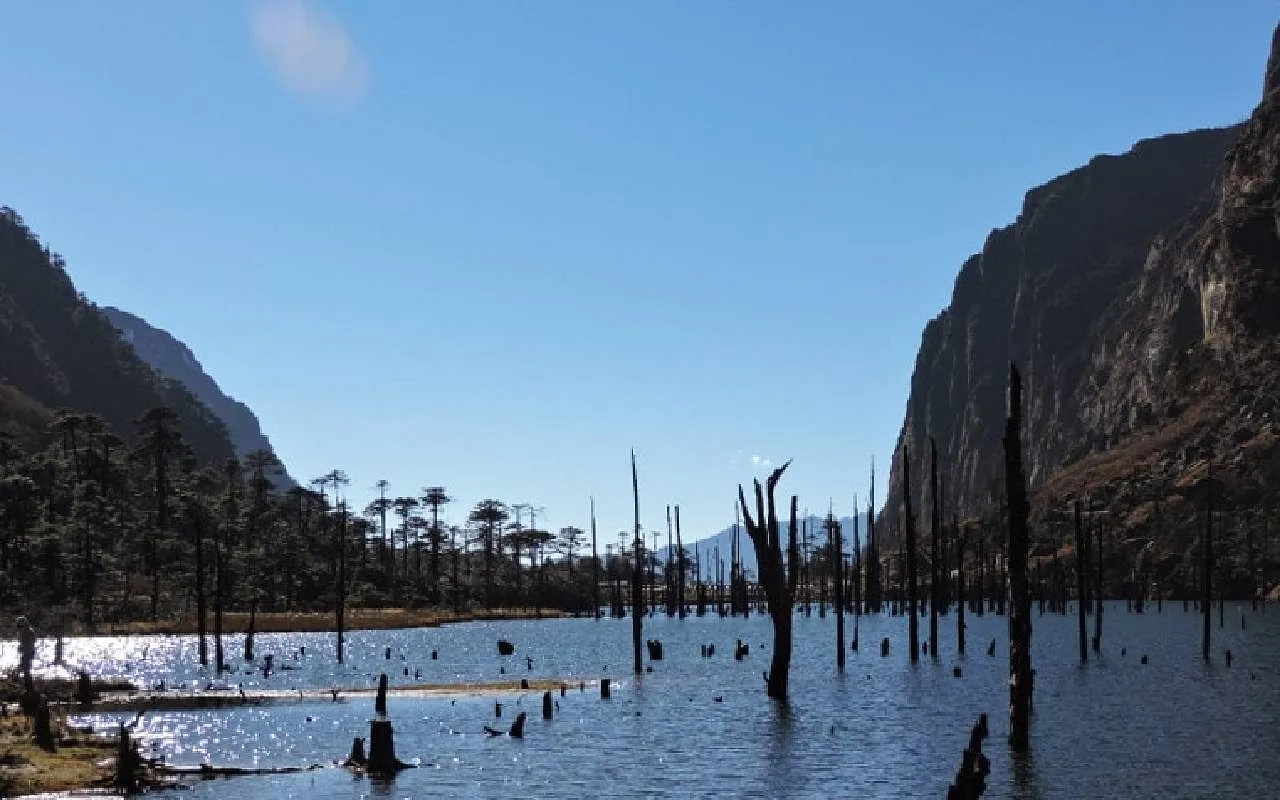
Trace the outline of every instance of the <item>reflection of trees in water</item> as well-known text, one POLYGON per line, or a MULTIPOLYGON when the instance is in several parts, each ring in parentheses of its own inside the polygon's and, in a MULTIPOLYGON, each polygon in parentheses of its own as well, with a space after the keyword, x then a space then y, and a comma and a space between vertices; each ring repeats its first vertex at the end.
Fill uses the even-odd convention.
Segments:
POLYGON ((1044 796, 1040 786, 1041 782, 1036 768, 1033 747, 1029 747, 1020 752, 1011 750, 1011 768, 1013 780, 1013 800, 1039 800, 1044 796))

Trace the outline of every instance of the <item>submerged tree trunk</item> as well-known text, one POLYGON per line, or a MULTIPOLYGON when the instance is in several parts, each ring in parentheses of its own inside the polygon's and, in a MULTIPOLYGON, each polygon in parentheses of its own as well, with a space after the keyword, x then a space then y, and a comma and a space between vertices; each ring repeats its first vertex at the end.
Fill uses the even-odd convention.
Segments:
POLYGON ((836 615, 836 643, 837 665, 838 670, 843 671, 845 664, 845 651, 844 644, 845 640, 844 619, 843 538, 840 522, 832 516, 828 516, 828 525, 834 575, 834 611, 836 615))
POLYGON ((340 505, 339 518, 335 524, 338 567, 337 574, 337 584, 335 589, 336 643, 336 654, 338 663, 344 663, 345 655, 345 631, 344 626, 345 616, 346 563, 345 528, 345 504, 340 505))
POLYGON ((940 505, 938 493, 937 454, 934 438, 930 437, 931 488, 931 499, 932 505, 931 528, 930 591, 929 597, 930 615, 929 646, 931 658, 938 660, 938 608, 941 596, 940 585, 940 563, 941 551, 939 540, 941 528, 939 519, 940 505))
POLYGON ((1029 746, 1029 727, 1033 693, 1031 657, 1031 612, 1026 577, 1029 539, 1027 525, 1029 507, 1026 495, 1026 485, 1021 458, 1021 411, 1022 389, 1020 375, 1015 365, 1011 364, 1009 380, 1009 413, 1003 442, 1004 446, 1008 525, 1007 567, 1009 579, 1010 606, 1009 613, 1010 702, 1010 742, 1016 749, 1024 749, 1029 746))
POLYGON ((965 652, 965 625, 966 589, 964 579, 964 556, 966 540, 966 528, 958 528, 956 560, 957 578, 956 584, 957 606, 957 652, 962 656, 965 652))
POLYGON ((642 620, 643 612, 642 582, 643 570, 642 560, 643 543, 640 523, 638 493, 638 478, 634 451, 631 451, 631 460, 633 487, 634 519, 634 537, 633 541, 634 563, 631 579, 633 658, 634 673, 638 675, 643 672, 642 657, 642 620))
POLYGON ((1202 539, 1201 611, 1202 615, 1202 658, 1206 661, 1210 660, 1212 593, 1213 550, 1212 542, 1213 530, 1213 490, 1212 475, 1211 471, 1205 487, 1206 505, 1205 529, 1202 539))
POLYGON ((906 590, 907 612, 909 616, 909 640, 910 662, 914 664, 919 661, 918 600, 915 523, 911 502, 909 455, 905 444, 902 452, 904 508, 904 552, 906 568, 906 590))
POLYGON ((592 560, 593 564, 592 571, 592 589, 593 617, 598 620, 601 616, 600 607, 600 564, 597 547, 597 528, 594 501, 593 496, 590 501, 591 513, 591 528, 592 560))
POLYGON ((207 614, 205 590, 206 579, 205 572, 202 521, 197 520, 195 526, 196 537, 195 548, 195 567, 198 651, 200 666, 208 666, 207 627, 207 614))
POLYGON ((787 696, 792 643, 792 624, 794 593, 799 575, 796 538, 797 497, 791 498, 788 555, 788 563, 783 561, 775 503, 775 489, 777 483, 789 465, 789 460, 771 473, 766 482, 766 488, 762 488, 758 480, 754 481, 756 512, 754 519, 747 505, 743 488, 739 485, 739 500, 748 534, 756 551, 761 583, 765 592, 774 630, 774 642, 770 669, 767 675, 767 696, 784 701, 787 696))
POLYGON ((682 545, 680 519, 680 506, 675 505, 675 523, 677 558, 677 565, 676 588, 678 607, 678 615, 680 619, 684 619, 687 613, 686 608, 686 599, 685 595, 686 587, 685 583, 687 567, 685 552, 682 545))
POLYGON ((1074 519, 1076 542, 1076 561, 1078 605, 1078 644, 1081 663, 1088 663, 1088 643, 1086 618, 1088 606, 1088 545, 1082 522, 1080 501, 1076 500, 1074 507, 1074 519))

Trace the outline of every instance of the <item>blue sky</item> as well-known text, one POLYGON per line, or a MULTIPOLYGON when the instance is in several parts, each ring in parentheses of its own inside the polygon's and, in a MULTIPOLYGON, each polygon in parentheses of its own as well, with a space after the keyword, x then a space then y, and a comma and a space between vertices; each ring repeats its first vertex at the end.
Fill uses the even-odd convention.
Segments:
POLYGON ((304 480, 340 466, 352 476, 351 499, 363 503, 380 477, 399 495, 443 483, 457 499, 453 519, 484 496, 541 505, 548 526, 585 525, 592 494, 606 538, 630 525, 628 448, 638 450, 644 525, 663 527, 663 505, 678 502, 689 534, 711 533, 731 520, 736 484, 782 458, 796 459, 783 488, 816 512, 865 494, 869 461, 886 464, 900 425, 921 328, 948 300, 958 264, 1018 212, 1025 189, 1143 137, 1242 120, 1256 103, 1277 6, 1269 0, 1036 3, 517 2, 54 0, 5 6, 0 32, 6 123, 0 127, 0 194, 68 263, 73 279, 91 299, 135 312, 186 341, 225 390, 253 407, 290 470, 304 480))

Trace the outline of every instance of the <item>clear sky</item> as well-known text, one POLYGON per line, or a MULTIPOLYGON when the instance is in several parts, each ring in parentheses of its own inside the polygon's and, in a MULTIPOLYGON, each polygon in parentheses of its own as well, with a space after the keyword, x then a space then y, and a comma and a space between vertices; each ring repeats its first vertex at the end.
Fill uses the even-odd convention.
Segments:
POLYGON ((0 127, 0 198, 68 261, 72 278, 91 299, 137 313, 186 342, 227 392, 251 405, 293 475, 305 480, 339 466, 352 476, 351 500, 364 503, 381 477, 396 495, 443 483, 457 499, 453 520, 483 496, 544 506, 547 526, 585 525, 592 494, 607 538, 631 524, 628 448, 638 450, 644 526, 661 527, 664 504, 680 502, 687 537, 713 532, 731 521, 735 486, 771 461, 796 459, 783 488, 817 512, 865 494, 870 458, 885 465, 900 426, 921 327, 947 303, 957 267, 993 229, 1013 220, 1026 190, 1103 152, 1124 152, 1137 138, 1242 120, 1256 103, 1277 6, 1273 0, 1138 0, 1059 3, 997 2, 456 2, 339 0, 45 0, 5 3, 0 18, 4 122, 0 127))

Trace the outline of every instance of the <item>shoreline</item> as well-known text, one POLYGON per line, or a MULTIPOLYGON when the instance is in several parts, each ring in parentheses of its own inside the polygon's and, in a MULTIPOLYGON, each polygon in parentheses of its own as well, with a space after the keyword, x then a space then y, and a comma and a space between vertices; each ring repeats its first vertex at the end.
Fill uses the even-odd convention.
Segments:
MULTIPOLYGON (((306 704, 373 700, 378 692, 363 687, 334 690, 266 690, 243 695, 235 691, 138 693, 116 690, 106 692, 87 709, 73 702, 58 702, 52 707, 53 724, 59 740, 57 752, 49 753, 32 742, 30 720, 17 712, 0 719, 0 797, 75 797, 81 792, 98 792, 111 786, 118 741, 115 737, 95 733, 70 721, 74 717, 105 713, 218 709, 296 703, 306 704)), ((516 692, 533 693, 578 690, 579 683, 593 687, 599 680, 540 678, 484 682, 426 683, 387 689, 390 697, 447 699, 451 698, 499 696, 516 692)))
MULTIPOLYGON (((431 628, 451 624, 484 621, 534 620, 573 618, 574 614, 554 609, 502 608, 457 612, 442 609, 358 608, 345 612, 344 627, 345 631, 431 628)), ((159 620, 100 624, 92 633, 77 625, 69 626, 65 633, 65 638, 101 636, 162 635, 192 635, 198 632, 195 614, 188 614, 159 620)), ((259 612, 254 615, 254 634, 273 633, 332 633, 337 631, 333 612, 259 612)), ((249 630, 249 612, 225 612, 223 616, 223 635, 243 635, 249 630)), ((50 628, 39 631, 42 639, 52 638, 55 634, 50 628)), ((212 636, 213 615, 209 614, 206 634, 212 636)))

